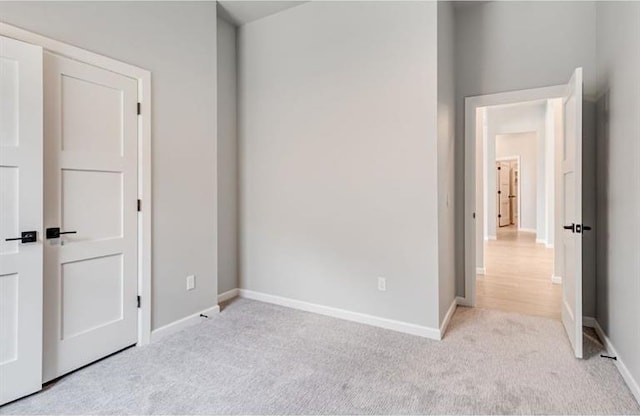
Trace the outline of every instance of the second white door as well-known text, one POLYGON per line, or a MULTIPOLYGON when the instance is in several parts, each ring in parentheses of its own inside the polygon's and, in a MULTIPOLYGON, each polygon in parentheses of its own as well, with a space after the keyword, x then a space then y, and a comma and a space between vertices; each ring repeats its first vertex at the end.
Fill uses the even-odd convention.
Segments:
POLYGON ((509 162, 497 161, 497 168, 498 188, 497 192, 498 208, 498 223, 500 227, 507 226, 511 224, 510 213, 510 201, 509 197, 510 193, 510 168, 509 162))
POLYGON ((45 212, 44 225, 46 229, 44 252, 44 381, 48 381, 133 344, 137 342, 137 81, 109 71, 49 53, 44 54, 45 143, 44 188, 45 212))

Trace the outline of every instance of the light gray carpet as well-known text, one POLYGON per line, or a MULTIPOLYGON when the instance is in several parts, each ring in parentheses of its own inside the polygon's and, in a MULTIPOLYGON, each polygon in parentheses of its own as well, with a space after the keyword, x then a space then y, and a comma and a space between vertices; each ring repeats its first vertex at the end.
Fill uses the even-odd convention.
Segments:
POLYGON ((152 345, 130 349, 63 378, 42 392, 1 408, 0 414, 413 414, 421 413, 440 414, 640 414, 640 409, 612 362, 598 356, 601 347, 587 336, 588 360, 574 359, 560 323, 553 320, 478 309, 458 308, 444 341, 435 341, 244 299, 237 299, 224 308, 221 314, 152 345))

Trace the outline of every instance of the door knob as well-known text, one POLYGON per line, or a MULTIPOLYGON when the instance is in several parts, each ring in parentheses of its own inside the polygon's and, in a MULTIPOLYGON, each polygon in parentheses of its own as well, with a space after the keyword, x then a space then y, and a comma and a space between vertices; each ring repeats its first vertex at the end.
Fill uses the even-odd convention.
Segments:
POLYGON ((573 223, 569 226, 563 226, 563 229, 570 230, 573 232, 575 232, 575 224, 573 223))
POLYGON ((8 238, 4 240, 7 241, 19 241, 24 244, 25 243, 32 243, 37 241, 37 232, 35 231, 27 231, 21 233, 21 237, 12 238, 8 238))
POLYGON ((47 228, 46 231, 46 238, 49 239, 53 239, 58 238, 61 236, 59 235, 68 234, 75 234, 78 232, 74 231, 69 231, 61 232, 59 227, 55 227, 51 228, 47 228))

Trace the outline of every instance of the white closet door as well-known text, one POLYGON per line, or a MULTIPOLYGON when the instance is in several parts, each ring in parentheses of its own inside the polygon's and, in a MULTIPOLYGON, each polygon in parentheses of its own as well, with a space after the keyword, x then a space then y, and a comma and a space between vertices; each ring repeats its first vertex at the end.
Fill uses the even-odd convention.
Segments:
POLYGON ((42 163, 43 75, 42 48, 7 38, 0 37, 0 405, 40 390, 42 382, 42 256, 43 178, 42 163))
POLYGON ((44 381, 50 380, 138 342, 137 340, 137 80, 103 69, 46 52, 44 61, 45 75, 45 224, 47 231, 44 253, 45 263, 45 322, 44 381))

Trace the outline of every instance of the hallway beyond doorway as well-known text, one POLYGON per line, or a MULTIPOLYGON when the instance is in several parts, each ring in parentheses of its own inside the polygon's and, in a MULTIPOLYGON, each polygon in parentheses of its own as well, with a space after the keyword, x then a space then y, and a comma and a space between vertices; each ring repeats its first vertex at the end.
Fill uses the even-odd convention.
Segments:
POLYGON ((515 226, 498 228, 497 240, 485 241, 486 269, 485 275, 478 275, 476 280, 477 302, 478 307, 514 312, 557 319, 561 318, 561 304, 562 286, 550 282, 553 271, 553 250, 535 242, 535 233, 524 232, 518 231, 515 226))

